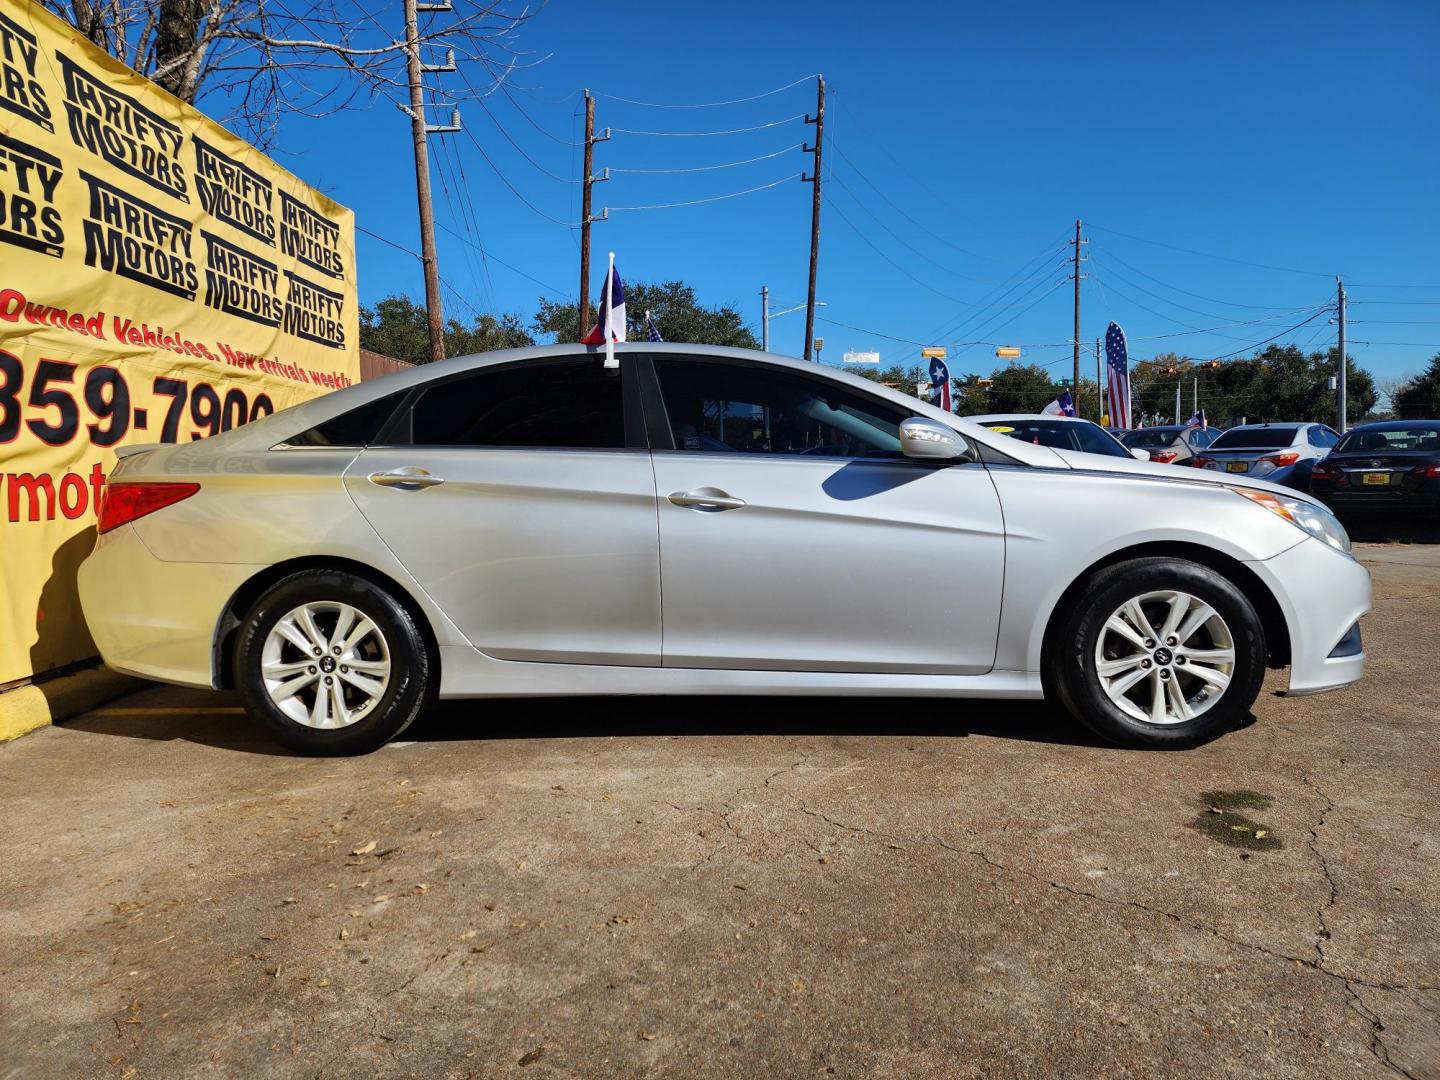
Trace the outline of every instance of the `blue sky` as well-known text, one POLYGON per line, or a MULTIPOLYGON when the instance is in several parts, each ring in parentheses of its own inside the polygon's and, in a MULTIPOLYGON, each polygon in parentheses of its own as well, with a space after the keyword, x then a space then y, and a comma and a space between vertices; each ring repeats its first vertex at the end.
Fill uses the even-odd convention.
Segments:
MULTIPOLYGON (((1076 217, 1086 220, 1081 337, 1092 342, 1113 318, 1126 328, 1135 357, 1169 349, 1200 358, 1248 352, 1266 337, 1318 347, 1335 340, 1328 312, 1285 334, 1334 296, 1334 274, 1346 278, 1353 340, 1352 354, 1380 377, 1419 370, 1440 348, 1440 6, 1428 1, 1377 3, 910 3, 581 3, 553 0, 522 30, 521 46, 549 59, 515 77, 514 90, 463 109, 468 134, 438 137, 434 167, 447 312, 512 311, 528 319, 541 294, 573 299, 578 285, 578 188, 581 86, 596 91, 598 125, 642 131, 719 131, 765 124, 814 110, 813 81, 748 103, 708 108, 651 108, 614 99, 680 104, 745 98, 823 71, 828 87, 826 184, 819 282, 826 361, 849 349, 878 349, 886 362, 918 360, 916 344, 1018 343, 1028 359, 1068 370, 1072 299, 1064 265, 1076 217)), ((793 179, 754 194, 686 208, 619 212, 594 227, 593 297, 610 249, 627 280, 687 280, 707 303, 734 302, 758 326, 760 286, 770 286, 774 310, 804 302, 811 188, 793 179)), ((412 249, 418 246, 408 122, 387 102, 325 121, 287 120, 278 159, 356 211, 358 224, 412 249)), ((814 135, 795 120, 743 134, 673 138, 619 133, 596 149, 596 169, 688 169, 769 155, 814 135)), ((747 165, 690 173, 617 173, 594 189, 597 209, 707 199, 798 175, 811 159, 792 150, 747 165)), ((417 261, 363 234, 358 237, 361 302, 392 292, 422 293, 417 261)), ((772 348, 797 355, 804 331, 801 311, 772 322, 772 348)), ((987 371, 996 364, 991 344, 962 346, 952 371, 987 371)), ((399 4, 367 0, 370 13, 399 21, 399 4)))

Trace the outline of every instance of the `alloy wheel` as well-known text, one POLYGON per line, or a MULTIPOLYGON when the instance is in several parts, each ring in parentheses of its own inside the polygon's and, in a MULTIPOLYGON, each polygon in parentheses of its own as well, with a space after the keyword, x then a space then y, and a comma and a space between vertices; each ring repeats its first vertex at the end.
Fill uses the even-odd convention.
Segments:
POLYGON ((1152 725, 1176 725, 1196 719, 1218 703, 1229 684, 1237 661, 1234 640, 1228 625, 1215 608, 1192 594, 1176 590, 1160 590, 1133 597, 1116 609, 1105 622, 1095 648, 1094 663, 1101 687, 1112 702, 1129 716, 1152 725))
POLYGON ((280 618, 267 635, 261 652, 261 677, 272 702, 286 716, 307 728, 334 729, 347 727, 365 718, 383 697, 391 680, 391 656, 385 637, 375 622, 354 606, 336 601, 315 601, 296 607, 280 618))

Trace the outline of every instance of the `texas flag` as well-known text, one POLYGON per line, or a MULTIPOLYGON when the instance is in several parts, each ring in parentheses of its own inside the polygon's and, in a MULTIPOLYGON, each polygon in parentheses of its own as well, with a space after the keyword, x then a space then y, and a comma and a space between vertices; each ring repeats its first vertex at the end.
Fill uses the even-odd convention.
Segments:
POLYGON ((614 265, 614 253, 609 254, 609 272, 601 295, 598 316, 595 324, 581 341, 588 345, 606 345, 605 367, 617 367, 612 344, 626 341, 626 316, 623 284, 614 265))
POLYGON ((1076 410, 1071 392, 1067 389, 1062 392, 1060 396, 1042 409, 1042 415, 1058 415, 1070 417, 1076 417, 1076 410))

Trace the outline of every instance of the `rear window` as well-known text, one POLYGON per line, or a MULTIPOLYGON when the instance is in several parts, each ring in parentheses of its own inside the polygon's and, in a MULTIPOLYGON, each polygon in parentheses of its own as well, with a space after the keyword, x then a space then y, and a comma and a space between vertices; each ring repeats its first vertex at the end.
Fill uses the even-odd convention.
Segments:
POLYGON ((1292 427, 1239 428, 1226 431, 1212 443, 1210 448, 1215 450, 1252 448, 1261 449, 1274 449, 1290 446, 1294 441, 1298 428, 1292 427))
POLYGON ((385 424, 408 393, 408 389, 381 398, 351 410, 286 440, 290 446, 344 447, 361 447, 373 443, 385 424))
POLYGON ((1126 458, 1130 456, 1115 439, 1093 423, 1070 421, 1024 420, 987 423, 983 425, 993 431, 1024 441, 1057 449, 1093 453, 1109 456, 1126 458))
POLYGON ((1155 429, 1140 429, 1125 433, 1120 438, 1124 445, 1131 448, 1147 449, 1154 449, 1167 447, 1174 441, 1177 435, 1176 431, 1170 431, 1155 429))
POLYGON ((1435 453, 1440 451, 1440 424, 1432 428, 1398 427, 1394 429, 1377 429, 1349 432, 1341 439, 1334 453, 1361 452, 1397 452, 1414 451, 1435 453))

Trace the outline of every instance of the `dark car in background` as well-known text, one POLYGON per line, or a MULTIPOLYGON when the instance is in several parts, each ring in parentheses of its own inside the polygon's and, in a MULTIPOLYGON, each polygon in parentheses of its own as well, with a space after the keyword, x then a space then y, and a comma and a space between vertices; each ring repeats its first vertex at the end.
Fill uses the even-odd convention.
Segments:
POLYGON ((1374 513, 1409 512, 1415 514, 1440 515, 1440 420, 1391 421, 1362 424, 1348 431, 1328 457, 1314 466, 1310 479, 1310 491, 1338 515, 1355 516, 1374 513))
POLYGON ((1311 469, 1318 460, 1326 456, 1335 446, 1341 437, 1327 425, 1316 423, 1266 423, 1236 426, 1222 433, 1193 463, 1197 467, 1261 479, 1304 491, 1308 490, 1311 469))
POLYGON ((1208 447, 1222 433, 1222 429, 1183 425, 1158 425, 1153 427, 1132 429, 1119 435, 1120 440, 1127 448, 1146 450, 1153 461, 1166 464, 1189 465, 1193 463, 1193 458, 1208 447))

